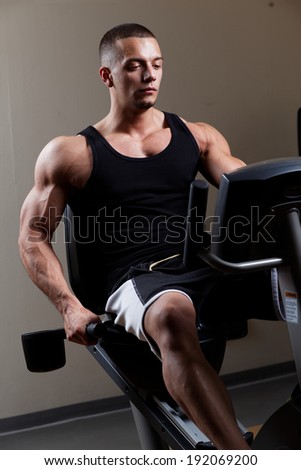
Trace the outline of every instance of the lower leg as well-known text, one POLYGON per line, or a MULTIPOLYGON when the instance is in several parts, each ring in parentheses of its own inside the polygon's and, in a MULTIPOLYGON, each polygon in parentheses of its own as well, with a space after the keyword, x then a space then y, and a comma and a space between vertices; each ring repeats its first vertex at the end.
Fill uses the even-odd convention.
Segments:
POLYGON ((237 424, 231 401, 224 385, 216 373, 208 363, 201 352, 195 326, 195 313, 191 302, 181 294, 165 294, 156 301, 149 309, 145 317, 145 330, 156 342, 160 350, 162 361, 164 380, 169 393, 185 412, 215 445, 219 449, 249 449, 248 445, 244 440, 237 424))
POLYGON ((163 367, 163 376, 167 389, 171 395, 184 411, 215 445, 219 449, 245 449, 249 448, 248 444, 244 440, 237 424, 231 401, 223 383, 212 368, 203 360, 199 361, 187 355, 184 359, 182 353, 177 353, 165 354, 162 359, 163 367))

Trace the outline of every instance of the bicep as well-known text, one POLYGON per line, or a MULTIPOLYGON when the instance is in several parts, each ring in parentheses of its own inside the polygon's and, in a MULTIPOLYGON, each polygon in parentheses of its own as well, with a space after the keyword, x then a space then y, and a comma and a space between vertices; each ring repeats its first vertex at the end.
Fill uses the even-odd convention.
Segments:
POLYGON ((202 141, 200 146, 201 150, 201 167, 203 168, 204 174, 212 183, 218 186, 221 180, 222 174, 230 172, 245 165, 243 161, 232 155, 228 142, 222 134, 214 128, 210 126, 205 126, 203 129, 202 141))

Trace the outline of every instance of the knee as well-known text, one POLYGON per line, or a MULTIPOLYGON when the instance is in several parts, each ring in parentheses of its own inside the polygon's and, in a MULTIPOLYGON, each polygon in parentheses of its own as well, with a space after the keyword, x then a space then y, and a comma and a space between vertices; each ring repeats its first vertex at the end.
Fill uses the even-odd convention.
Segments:
POLYGON ((196 334, 195 313, 194 307, 190 300, 181 294, 178 294, 159 298, 149 309, 146 315, 145 322, 145 326, 147 331, 155 340, 160 348, 164 347, 170 349, 178 348, 189 337, 196 334))
POLYGON ((178 299, 173 298, 169 300, 161 306, 159 305, 155 312, 156 321, 160 328, 164 330, 170 331, 176 333, 180 329, 187 323, 195 320, 195 313, 194 308, 192 303, 188 300, 184 302, 178 299))

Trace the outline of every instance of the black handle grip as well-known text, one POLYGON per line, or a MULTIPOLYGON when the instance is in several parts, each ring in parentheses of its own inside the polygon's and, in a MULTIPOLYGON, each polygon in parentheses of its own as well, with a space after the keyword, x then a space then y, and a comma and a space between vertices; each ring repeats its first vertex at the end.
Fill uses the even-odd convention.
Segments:
POLYGON ((104 335, 107 329, 106 322, 104 323, 91 323, 87 325, 86 330, 87 335, 92 336, 90 337, 98 339, 100 338, 104 335))

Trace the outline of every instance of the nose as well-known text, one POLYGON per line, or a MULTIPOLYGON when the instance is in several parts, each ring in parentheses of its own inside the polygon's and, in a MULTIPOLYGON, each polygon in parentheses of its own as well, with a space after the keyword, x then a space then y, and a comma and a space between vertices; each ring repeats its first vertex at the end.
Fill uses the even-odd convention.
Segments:
POLYGON ((152 82, 156 80, 156 75, 154 69, 151 67, 146 67, 143 74, 143 80, 147 82, 152 82))

